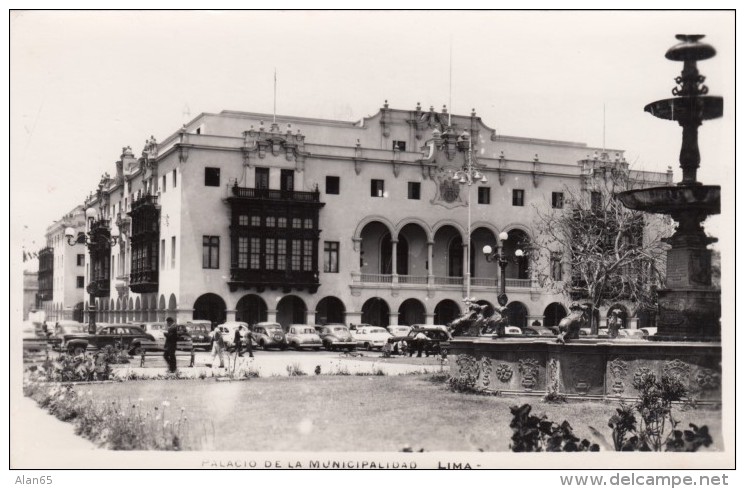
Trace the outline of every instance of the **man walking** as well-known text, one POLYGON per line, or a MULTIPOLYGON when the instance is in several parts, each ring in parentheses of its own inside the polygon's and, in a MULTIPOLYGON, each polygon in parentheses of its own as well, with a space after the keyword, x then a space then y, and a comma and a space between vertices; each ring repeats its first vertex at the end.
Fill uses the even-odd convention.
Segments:
POLYGON ((167 330, 164 334, 165 338, 164 353, 164 357, 168 365, 168 369, 169 373, 175 373, 177 368, 176 357, 177 340, 178 334, 177 327, 173 318, 169 317, 166 320, 167 330))
POLYGON ((225 343, 221 333, 219 327, 216 327, 211 333, 213 338, 212 355, 212 363, 206 365, 211 368, 214 365, 215 357, 219 357, 220 364, 219 368, 225 368, 224 361, 224 357, 225 343))

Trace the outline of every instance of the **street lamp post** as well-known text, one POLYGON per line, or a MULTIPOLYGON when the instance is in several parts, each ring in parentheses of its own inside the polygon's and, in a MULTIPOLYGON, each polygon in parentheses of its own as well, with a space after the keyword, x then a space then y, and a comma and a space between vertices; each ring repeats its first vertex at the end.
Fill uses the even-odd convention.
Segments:
MULTIPOLYGON (((494 262, 496 261, 500 268, 500 293, 498 297, 498 302, 501 306, 505 306, 508 302, 508 297, 506 293, 506 268, 509 260, 504 251, 504 243, 509 237, 506 232, 499 233, 499 240, 500 242, 496 249, 492 249, 492 247, 488 245, 484 246, 482 250, 488 262, 494 262)), ((524 252, 518 248, 514 254, 514 259, 515 261, 524 256, 524 252)))
MULTIPOLYGON (((101 237, 94 234, 92 229, 92 225, 97 217, 97 211, 90 206, 85 212, 88 224, 89 230, 87 234, 81 231, 76 236, 75 231, 72 227, 65 228, 65 236, 69 245, 74 246, 78 244, 84 244, 88 247, 89 255, 91 250, 101 244, 101 237)), ((89 290, 89 315, 88 330, 89 334, 95 334, 96 330, 95 315, 96 310, 94 293, 89 290)), ((114 225, 110 232, 109 243, 113 246, 123 240, 118 226, 114 225)), ((92 267, 89 273, 93 272, 92 267)))
POLYGON ((468 185, 467 202, 467 232, 466 269, 464 274, 466 282, 466 300, 471 301, 470 293, 471 281, 470 271, 471 265, 470 259, 471 247, 471 188, 474 183, 487 184, 488 180, 486 176, 473 166, 473 160, 472 143, 469 131, 465 130, 458 138, 457 143, 461 149, 467 149, 466 163, 461 170, 454 171, 452 175, 453 180, 462 185, 468 185))

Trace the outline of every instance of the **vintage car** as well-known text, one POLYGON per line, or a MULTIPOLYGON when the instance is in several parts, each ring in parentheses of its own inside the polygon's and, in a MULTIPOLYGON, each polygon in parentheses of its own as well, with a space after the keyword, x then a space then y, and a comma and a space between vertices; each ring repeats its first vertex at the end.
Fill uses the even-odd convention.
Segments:
POLYGON ((622 329, 618 331, 618 339, 643 339, 647 337, 644 331, 639 329, 622 329))
POLYGON ((388 341, 386 340, 392 336, 385 328, 366 325, 358 325, 357 329, 351 332, 358 348, 361 347, 369 351, 375 349, 382 349, 388 341))
POLYGON ((52 348, 57 350, 66 351, 65 337, 70 337, 74 335, 87 334, 88 330, 88 325, 76 321, 66 320, 61 320, 56 323, 53 328, 48 339, 48 341, 52 348))
POLYGON ((286 335, 286 336, 289 347, 297 350, 305 348, 319 350, 323 347, 323 343, 314 326, 303 324, 291 324, 286 335))
POLYGON ((550 329, 546 327, 538 326, 529 326, 523 329, 523 334, 526 336, 555 336, 554 332, 550 329))
MULTIPOLYGON (((412 329, 411 326, 403 325, 391 325, 386 328, 389 333, 393 336, 403 337, 407 336, 410 330, 412 329)), ((405 345, 401 342, 397 342, 392 345, 391 351, 396 354, 403 353, 405 345)))
POLYGON ((25 352, 32 352, 41 351, 45 349, 47 345, 47 341, 45 335, 41 329, 29 322, 24 322, 22 328, 21 334, 23 343, 23 348, 25 352))
POLYGON ((447 355, 447 342, 453 339, 449 332, 445 331, 438 327, 423 327, 418 328, 412 328, 406 336, 391 336, 387 341, 392 344, 401 343, 404 345, 402 351, 412 354, 421 351, 425 352, 428 357, 431 354, 440 354, 447 355), (417 338, 420 332, 426 337, 422 339, 417 338))
POLYGON ((356 349, 357 343, 347 327, 343 324, 332 324, 334 323, 321 326, 316 326, 315 328, 322 340, 324 347, 328 350, 333 351, 339 349, 345 349, 349 351, 356 349))
POLYGON ((118 325, 110 325, 99 328, 95 334, 87 334, 89 333, 65 335, 63 338, 67 352, 74 355, 83 354, 86 350, 93 351, 109 346, 122 349, 126 351, 131 355, 137 355, 145 351, 155 351, 159 350, 158 344, 153 336, 147 333, 140 327, 127 324, 122 324, 118 325))
POLYGON ((211 321, 207 320, 192 320, 186 322, 184 326, 191 337, 194 348, 200 348, 206 350, 211 350, 211 339, 210 335, 211 331, 211 321))
MULTIPOLYGON (((149 323, 135 324, 145 330, 145 332, 153 336, 159 349, 163 350, 165 347, 165 334, 167 330, 167 326, 166 323, 154 322, 149 323)), ((177 325, 177 349, 189 351, 194 347, 191 336, 185 325, 177 325)))
POLYGON ((240 335, 241 337, 241 341, 245 343, 245 339, 249 333, 249 326, 247 323, 238 321, 229 321, 217 326, 221 333, 225 344, 228 349, 233 349, 235 346, 235 331, 243 326, 243 330, 240 335))
POLYGON ((276 348, 284 350, 288 346, 285 332, 280 324, 271 322, 260 322, 253 326, 251 334, 254 344, 266 349, 267 348, 276 348))

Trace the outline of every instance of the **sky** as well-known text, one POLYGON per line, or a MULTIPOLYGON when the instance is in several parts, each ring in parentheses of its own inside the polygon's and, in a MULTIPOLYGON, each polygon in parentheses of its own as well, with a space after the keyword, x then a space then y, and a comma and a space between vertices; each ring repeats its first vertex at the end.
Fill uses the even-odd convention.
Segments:
POLYGON ((626 158, 635 169, 663 171, 672 165, 676 182, 681 179, 678 165, 681 131, 677 124, 652 117, 642 110, 647 103, 669 97, 683 65, 663 58, 678 33, 699 33, 717 50, 717 57, 698 63, 711 94, 724 96, 724 118, 704 123, 700 131, 702 162, 698 181, 723 186, 723 215, 706 225, 712 234, 733 216, 727 214, 734 191, 734 12, 611 12, 605 11, 549 12, 528 11, 466 12, 408 11, 345 12, 333 11, 292 12, 178 12, 35 11, 10 14, 10 111, 11 253, 43 248, 45 228, 81 202, 95 188, 103 172, 113 173, 122 148, 130 144, 137 156, 150 135, 161 141, 199 113, 232 110, 272 113, 274 75, 277 71, 277 114, 355 121, 376 113, 386 100, 395 109, 448 105, 454 113, 469 114, 472 108, 498 134, 582 142, 626 150, 626 158))

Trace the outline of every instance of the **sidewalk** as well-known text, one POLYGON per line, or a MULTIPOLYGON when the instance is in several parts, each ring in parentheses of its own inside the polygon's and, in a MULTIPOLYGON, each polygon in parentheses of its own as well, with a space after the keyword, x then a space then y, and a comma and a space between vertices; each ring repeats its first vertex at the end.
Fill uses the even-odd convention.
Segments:
POLYGON ((40 467, 49 467, 51 460, 59 461, 64 457, 75 457, 77 452, 88 452, 98 449, 93 443, 75 434, 73 424, 65 422, 59 420, 37 405, 35 401, 25 396, 18 396, 13 399, 11 406, 10 430, 11 442, 10 467, 17 469, 40 467))

